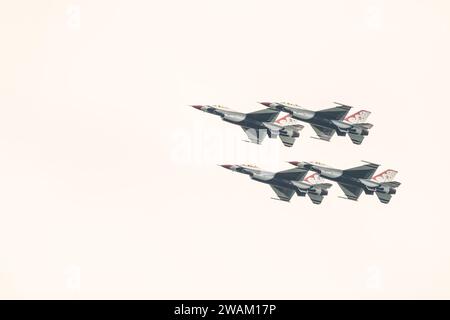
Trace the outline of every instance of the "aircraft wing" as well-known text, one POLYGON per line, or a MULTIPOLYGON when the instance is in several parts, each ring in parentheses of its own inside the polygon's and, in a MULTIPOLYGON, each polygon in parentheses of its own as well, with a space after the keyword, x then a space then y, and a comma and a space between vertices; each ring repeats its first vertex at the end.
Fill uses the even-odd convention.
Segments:
POLYGON ((317 135, 321 140, 330 141, 335 132, 335 129, 311 124, 312 128, 313 128, 317 135))
POLYGON ((332 120, 342 120, 346 117, 348 113, 351 108, 350 106, 342 105, 339 106, 322 110, 315 112, 325 118, 332 120))
POLYGON ((295 168, 286 170, 275 173, 275 178, 279 178, 289 180, 295 181, 299 181, 303 180, 306 175, 308 171, 308 170, 303 169, 298 167, 295 168))
POLYGON ((379 165, 371 163, 369 163, 364 165, 344 170, 344 174, 351 177, 357 178, 368 179, 372 178, 372 177, 379 166, 379 165))
POLYGON ((249 140, 253 143, 260 144, 261 144, 264 139, 267 135, 267 130, 263 129, 256 129, 244 127, 241 127, 247 135, 249 140))
POLYGON ((277 195, 280 200, 289 202, 295 192, 294 190, 280 187, 272 185, 270 185, 271 187, 277 195))
POLYGON ((262 122, 273 122, 278 116, 280 112, 279 110, 270 109, 270 108, 260 110, 249 113, 246 114, 246 117, 262 122))
POLYGON ((353 200, 357 200, 361 194, 363 190, 362 188, 358 186, 341 183, 337 183, 345 194, 348 199, 353 200))

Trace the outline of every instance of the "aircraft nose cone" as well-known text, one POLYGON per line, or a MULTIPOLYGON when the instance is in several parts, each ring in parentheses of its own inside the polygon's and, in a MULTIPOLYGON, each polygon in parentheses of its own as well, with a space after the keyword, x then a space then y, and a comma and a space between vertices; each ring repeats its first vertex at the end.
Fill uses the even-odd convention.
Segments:
POLYGON ((199 110, 201 110, 203 106, 201 105, 192 105, 190 106, 199 110))
POLYGON ((288 163, 294 165, 294 166, 298 166, 299 162, 297 161, 288 161, 288 163))
POLYGON ((270 107, 272 103, 270 102, 258 102, 261 104, 267 107, 270 107))
POLYGON ((219 165, 222 167, 227 169, 231 169, 232 165, 226 164, 224 165, 219 165))

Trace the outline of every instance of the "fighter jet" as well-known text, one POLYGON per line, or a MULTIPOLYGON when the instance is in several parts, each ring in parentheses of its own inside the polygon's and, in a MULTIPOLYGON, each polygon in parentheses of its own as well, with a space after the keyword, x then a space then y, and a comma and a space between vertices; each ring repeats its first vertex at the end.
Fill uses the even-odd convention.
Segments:
POLYGON ((222 120, 234 124, 239 125, 247 135, 250 142, 258 144, 261 144, 267 134, 271 138, 275 138, 279 136, 283 144, 288 147, 292 147, 296 138, 300 136, 299 132, 303 127, 302 125, 289 123, 285 124, 279 121, 275 121, 281 111, 274 109, 265 109, 249 113, 236 112, 221 106, 203 105, 193 105, 192 107, 205 112, 220 116, 222 120))
POLYGON ((347 117, 348 112, 353 107, 338 103, 337 107, 316 111, 312 111, 290 103, 264 102, 260 103, 274 110, 284 111, 291 114, 293 118, 310 124, 320 140, 330 141, 330 140, 336 131, 338 136, 344 136, 348 135, 353 143, 358 145, 362 143, 364 137, 368 135, 369 129, 374 126, 366 121, 371 112, 366 110, 362 110, 347 117))
POLYGON ((249 165, 221 165, 222 167, 237 172, 249 175, 251 179, 262 183, 269 184, 276 194, 278 198, 273 199, 289 202, 295 192, 299 196, 303 196, 308 195, 314 204, 320 204, 322 201, 324 196, 328 194, 328 190, 332 185, 329 183, 324 183, 316 178, 319 178, 315 175, 305 178, 308 170, 300 168, 295 168, 274 173, 262 170, 255 166, 249 165))
POLYGON ((291 164, 300 168, 310 170, 318 173, 322 177, 329 180, 337 182, 340 187, 348 199, 357 201, 363 190, 365 193, 371 195, 375 193, 381 202, 387 204, 396 192, 396 188, 400 186, 400 182, 394 181, 393 180, 398 171, 390 169, 373 176, 379 165, 368 162, 364 165, 344 170, 336 169, 317 162, 304 162, 290 161, 291 164))

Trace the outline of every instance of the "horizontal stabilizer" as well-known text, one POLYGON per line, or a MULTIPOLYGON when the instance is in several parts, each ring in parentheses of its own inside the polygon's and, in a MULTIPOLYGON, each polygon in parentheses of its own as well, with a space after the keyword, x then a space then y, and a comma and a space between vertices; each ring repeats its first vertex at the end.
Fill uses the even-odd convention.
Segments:
POLYGON ((281 136, 279 136, 284 146, 288 147, 292 147, 295 142, 295 139, 297 139, 293 137, 289 137, 280 135, 281 136))
POLYGON ((356 127, 361 127, 367 129, 371 129, 373 126, 373 124, 369 123, 361 123, 353 125, 356 127))
POLYGON ((389 203, 390 199, 392 198, 391 194, 384 193, 378 192, 376 192, 376 194, 380 201, 385 204, 389 203))
POLYGON ((303 125, 299 124, 290 124, 292 125, 287 125, 283 127, 287 129, 292 129, 296 131, 301 131, 304 127, 303 125))
POLYGON ((348 134, 352 142, 357 145, 360 145, 364 139, 364 136, 363 135, 359 135, 350 133, 348 134))
POLYGON ((390 182, 385 182, 380 184, 394 188, 396 188, 400 186, 401 184, 400 182, 394 181, 388 181, 390 182))
POLYGON ((318 184, 314 184, 314 188, 315 187, 323 189, 328 189, 332 187, 332 184, 330 183, 316 183, 318 184))
POLYGON ((308 195, 313 203, 314 204, 321 204, 322 201, 324 197, 321 195, 314 194, 310 193, 308 193, 308 195))

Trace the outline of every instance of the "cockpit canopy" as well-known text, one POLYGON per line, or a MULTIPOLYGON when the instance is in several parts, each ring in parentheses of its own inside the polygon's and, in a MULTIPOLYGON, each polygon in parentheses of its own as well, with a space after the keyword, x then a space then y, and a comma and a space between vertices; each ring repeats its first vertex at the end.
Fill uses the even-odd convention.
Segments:
POLYGON ((253 164, 242 164, 241 166, 254 169, 260 169, 259 167, 253 164))
POLYGON ((332 167, 326 164, 316 161, 310 161, 309 163, 313 165, 315 165, 328 168, 332 168, 332 167))

